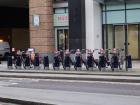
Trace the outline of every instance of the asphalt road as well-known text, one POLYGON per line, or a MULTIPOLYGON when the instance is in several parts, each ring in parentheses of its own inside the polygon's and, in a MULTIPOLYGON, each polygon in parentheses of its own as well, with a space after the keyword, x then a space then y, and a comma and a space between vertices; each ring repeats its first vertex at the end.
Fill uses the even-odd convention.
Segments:
POLYGON ((0 102, 0 105, 16 105, 18 104, 8 103, 0 102))
MULTIPOLYGON (((80 81, 51 80, 35 79, 24 79, 20 78, 16 79, 12 78, 0 78, 0 96, 9 97, 15 97, 22 100, 32 100, 33 102, 37 101, 38 102, 45 102, 56 105, 139 105, 140 103, 140 83, 116 83, 106 82, 80 81)), ((9 104, 6 103, 1 105, 11 105, 13 104, 9 104)))
POLYGON ((95 93, 110 94, 121 95, 138 96, 140 96, 140 83, 123 83, 99 82, 92 82, 82 81, 84 82, 77 81, 73 81, 53 80, 49 80, 31 79, 16 79, 12 78, 10 79, 4 78, 0 78, 0 86, 5 87, 9 87, 24 88, 35 89, 50 90, 65 91, 74 92, 78 92, 95 93))

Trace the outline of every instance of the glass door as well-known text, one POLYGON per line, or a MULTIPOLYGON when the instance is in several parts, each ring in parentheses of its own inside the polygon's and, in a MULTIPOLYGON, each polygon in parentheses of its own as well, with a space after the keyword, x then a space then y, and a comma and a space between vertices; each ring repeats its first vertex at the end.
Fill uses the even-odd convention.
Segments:
MULTIPOLYGON (((127 28, 127 36, 128 40, 127 38, 129 44, 128 47, 128 53, 131 54, 133 60, 134 59, 139 59, 138 50, 138 38, 139 40, 138 35, 138 25, 128 25, 127 28)), ((115 25, 114 28, 114 39, 113 43, 114 41, 114 47, 116 48, 123 49, 126 47, 124 46, 125 40, 125 26, 123 25, 115 25)))
POLYGON ((116 48, 119 49, 124 49, 125 37, 125 30, 124 25, 108 25, 107 30, 108 28, 108 39, 107 37, 108 45, 108 49, 116 48))
MULTIPOLYGON (((107 34, 108 35, 104 34, 104 38, 106 46, 103 46, 108 49, 116 48, 121 49, 125 49, 125 25, 115 25, 111 24, 113 25, 107 25, 107 34)), ((140 29, 139 31, 140 26, 137 24, 128 24, 127 27, 127 40, 129 44, 128 47, 128 53, 132 55, 132 59, 136 59, 136 60, 140 58, 139 49, 140 51, 140 45, 139 47, 140 41, 139 43, 140 37, 139 35, 140 31, 139 33, 140 29)), ((105 31, 103 32, 106 33, 106 29, 104 28, 105 31)))
POLYGON ((68 29, 57 29, 57 49, 59 50, 63 50, 68 49, 69 45, 68 33, 68 29))
POLYGON ((115 48, 119 49, 123 49, 126 47, 124 46, 125 40, 125 29, 124 25, 114 25, 114 42, 113 40, 114 44, 113 43, 114 47, 115 48))
POLYGON ((128 25, 128 44, 129 42, 128 50, 129 54, 131 54, 133 59, 139 59, 138 50, 139 49, 138 44, 139 37, 138 36, 139 32, 138 34, 138 25, 128 25))

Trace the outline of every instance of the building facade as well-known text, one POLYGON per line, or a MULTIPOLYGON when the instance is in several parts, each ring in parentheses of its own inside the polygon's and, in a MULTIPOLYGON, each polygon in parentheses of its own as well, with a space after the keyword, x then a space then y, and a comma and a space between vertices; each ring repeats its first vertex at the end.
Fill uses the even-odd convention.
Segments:
POLYGON ((35 48, 38 52, 43 53, 50 53, 57 49, 59 50, 72 49, 92 49, 92 50, 101 48, 110 49, 114 48, 125 49, 126 54, 130 53, 134 59, 140 59, 140 53, 139 55, 140 47, 140 0, 19 0, 14 0, 14 2, 7 1, 1 0, 0 3, 0 10, 2 14, 0 18, 1 23, 0 26, 0 38, 5 38, 3 39, 10 41, 11 47, 20 48, 24 49, 28 47, 35 48), (10 18, 3 11, 10 11, 9 14, 11 13, 10 18), (29 16, 29 21, 27 20, 29 16))
POLYGON ((95 1, 94 0, 95 3, 93 5, 93 0, 89 1, 83 0, 40 0, 40 2, 36 0, 29 0, 30 20, 30 43, 31 47, 33 47, 37 49, 41 52, 52 51, 55 49, 62 49, 60 50, 67 49, 78 49, 76 48, 82 49, 91 48, 89 49, 94 49, 94 44, 97 42, 101 44, 98 44, 98 48, 102 48, 101 39, 101 28, 102 25, 101 20, 101 8, 99 3, 95 1), (39 24, 38 26, 34 26, 34 18, 37 14, 39 19, 39 24), (92 1, 92 7, 86 8, 92 1), (98 27, 93 27, 95 21, 97 25, 99 23, 98 27), (91 14, 92 10, 94 6, 94 12, 97 12, 91 14), (96 34, 96 37, 93 36, 93 34, 96 34), (96 17, 94 18, 93 19, 95 13, 96 17), (87 20, 91 20, 91 22, 89 21, 87 20), (95 20, 98 19, 98 21, 95 20), (90 11, 91 11, 91 12, 87 12, 90 11), (93 29, 96 28, 98 29, 93 29))
POLYGON ((115 0, 117 1, 110 0, 106 0, 102 8, 102 14, 103 28, 102 26, 103 32, 103 39, 102 39, 104 44, 103 47, 108 49, 113 48, 118 48, 125 49, 126 54, 131 54, 133 59, 140 59, 140 52, 139 54, 140 48, 140 1, 138 0, 115 0))

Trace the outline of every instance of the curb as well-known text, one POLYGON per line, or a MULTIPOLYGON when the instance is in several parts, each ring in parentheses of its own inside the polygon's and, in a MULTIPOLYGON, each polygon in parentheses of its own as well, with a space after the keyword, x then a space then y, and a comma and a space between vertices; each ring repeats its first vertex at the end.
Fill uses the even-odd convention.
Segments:
POLYGON ((0 101, 2 102, 15 104, 24 105, 52 105, 54 104, 49 104, 45 103, 35 102, 22 100, 17 99, 5 98, 0 97, 0 101))
MULTIPOLYGON (((125 76, 136 77, 140 77, 140 74, 122 74, 126 72, 121 71, 123 72, 119 71, 121 72, 97 72, 99 73, 92 71, 90 71, 86 73, 87 72, 82 72, 82 71, 75 73, 77 72, 68 71, 70 72, 60 71, 49 71, 51 70, 43 71, 44 70, 40 71, 42 70, 38 71, 34 71, 36 70, 32 71, 31 70, 29 71, 22 71, 24 70, 19 71, 21 70, 17 71, 11 70, 13 71, 9 70, 4 70, 6 71, 2 70, 4 71, 0 71, 0 73, 23 73, 36 74, 36 73, 41 74, 45 74, 43 73, 50 74, 62 74, 77 75, 91 75, 106 76, 125 76), (121 74, 112 74, 114 73, 123 73, 121 74)), ((126 73, 128 73, 127 71, 126 73)))
POLYGON ((0 77, 13 78, 20 78, 35 79, 46 79, 61 80, 71 80, 86 81, 99 81, 114 82, 120 82, 135 83, 140 83, 140 80, 138 79, 120 79, 106 78, 90 78, 76 77, 63 77, 51 76, 53 77, 49 76, 51 77, 47 76, 27 76, 23 75, 25 76, 21 75, 23 76, 19 75, 0 75, 0 77))

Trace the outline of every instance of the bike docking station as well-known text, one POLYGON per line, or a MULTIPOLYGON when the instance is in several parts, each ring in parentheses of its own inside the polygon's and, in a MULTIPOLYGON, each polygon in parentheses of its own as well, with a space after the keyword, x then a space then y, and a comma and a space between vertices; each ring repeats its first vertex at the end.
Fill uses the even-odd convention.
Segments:
POLYGON ((126 62, 127 66, 125 67, 127 67, 127 71, 132 71, 132 58, 130 54, 129 53, 126 57, 126 60, 127 64, 126 62))
MULTIPOLYGON (((86 68, 88 70, 93 70, 94 66, 94 62, 95 62, 92 51, 90 50, 88 50, 87 55, 86 68)), ((93 52, 94 52, 94 51, 93 50, 93 52)))
POLYGON ((93 50, 89 49, 85 49, 79 50, 81 49, 73 50, 63 50, 63 55, 61 50, 61 54, 60 55, 60 51, 55 51, 53 56, 48 56, 46 53, 45 56, 44 56, 38 53, 31 54, 33 55, 31 57, 30 52, 23 53, 17 52, 19 53, 15 54, 14 59, 12 54, 9 54, 8 58, 7 56, 7 68, 10 69, 22 69, 22 67, 26 70, 47 70, 51 69, 56 70, 60 70, 60 67, 63 67, 63 70, 68 70, 68 71, 72 70, 81 71, 85 70, 90 71, 98 70, 102 72, 111 72, 109 71, 115 72, 124 71, 126 68, 126 71, 132 71, 132 58, 130 54, 127 54, 127 57, 124 51, 126 50, 122 49, 118 49, 116 48, 110 49, 106 49, 100 48, 102 49, 95 49, 93 50), (49 67, 50 64, 52 64, 53 69, 49 67), (50 63, 51 61, 52 63, 50 63), (126 62, 126 66, 125 64, 126 62), (54 59, 51 59, 52 58, 54 59))
POLYGON ((55 54, 53 59, 54 59, 53 65, 53 69, 56 70, 60 70, 60 64, 61 60, 60 57, 60 53, 61 52, 57 51, 53 54, 55 54))
POLYGON ((66 50, 65 52, 63 65, 64 70, 70 70, 72 62, 71 57, 70 59, 70 54, 69 50, 66 50))
POLYGON ((77 49, 76 53, 74 54, 76 54, 75 58, 75 62, 74 66, 75 70, 82 70, 82 59, 80 49, 77 49))
POLYGON ((105 53, 106 53, 104 49, 100 49, 100 52, 97 54, 100 54, 99 59, 98 65, 99 71, 106 71, 106 67, 107 59, 105 53))
POLYGON ((15 68, 20 70, 21 69, 22 69, 21 65, 22 67, 22 58, 20 54, 18 54, 16 55, 15 64, 15 68))
POLYGON ((8 55, 7 58, 7 68, 9 69, 13 69, 13 62, 12 55, 8 55))
POLYGON ((118 52, 119 50, 115 48, 109 53, 112 55, 110 64, 111 66, 112 71, 119 71, 119 56, 118 52))
POLYGON ((28 54, 27 53, 24 59, 24 64, 23 62, 24 69, 30 70, 31 66, 30 55, 28 54))
POLYGON ((2 61, 2 55, 0 55, 0 64, 2 64, 1 59, 2 61))
POLYGON ((34 67, 35 70, 39 70, 40 68, 40 63, 39 56, 36 52, 35 56, 34 61, 33 63, 34 67))
POLYGON ((49 60, 48 56, 44 56, 43 61, 44 70, 49 70, 49 60))

